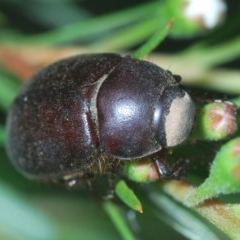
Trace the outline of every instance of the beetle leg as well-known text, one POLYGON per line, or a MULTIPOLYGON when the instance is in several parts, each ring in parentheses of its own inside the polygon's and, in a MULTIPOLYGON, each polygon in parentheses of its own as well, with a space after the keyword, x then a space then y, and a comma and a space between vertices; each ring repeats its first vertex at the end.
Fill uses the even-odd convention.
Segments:
POLYGON ((181 160, 172 166, 167 166, 170 164, 167 164, 167 155, 166 151, 161 154, 162 155, 154 156, 153 159, 158 172, 160 179, 177 179, 175 180, 181 179, 185 176, 187 167, 188 167, 189 163, 189 161, 187 160, 181 160))
POLYGON ((162 179, 169 179, 171 178, 171 174, 169 170, 166 166, 164 162, 166 162, 162 159, 154 159, 154 162, 156 166, 159 176, 162 179))

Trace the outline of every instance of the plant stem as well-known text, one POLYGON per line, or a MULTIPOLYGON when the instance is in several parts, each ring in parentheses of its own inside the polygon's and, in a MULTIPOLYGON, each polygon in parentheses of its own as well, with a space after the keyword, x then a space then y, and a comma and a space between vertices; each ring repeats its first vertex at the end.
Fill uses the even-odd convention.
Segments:
POLYGON ((6 134, 4 126, 0 125, 0 146, 3 146, 5 144, 6 134))
POLYGON ((234 39, 227 42, 227 41, 221 44, 214 46, 207 47, 203 45, 198 44, 191 47, 181 53, 181 57, 186 58, 191 58, 196 60, 199 64, 204 66, 208 68, 214 67, 214 66, 228 62, 240 56, 240 36, 239 36, 234 39))
POLYGON ((196 78, 196 81, 192 81, 191 83, 193 83, 192 86, 198 86, 206 88, 208 90, 213 90, 231 94, 239 94, 240 92, 240 80, 239 82, 240 76, 240 71, 230 70, 217 69, 215 70, 209 70, 205 72, 196 78))
POLYGON ((138 49, 136 51, 135 50, 134 57, 138 59, 142 58, 147 55, 151 52, 165 39, 169 32, 173 23, 174 23, 174 21, 173 19, 169 21, 164 28, 159 29, 149 40, 138 49))
POLYGON ((134 240, 135 238, 129 228, 126 222, 123 218, 119 210, 113 203, 109 201, 105 201, 103 204, 103 207, 105 211, 108 215, 117 229, 120 234, 124 240, 134 240))

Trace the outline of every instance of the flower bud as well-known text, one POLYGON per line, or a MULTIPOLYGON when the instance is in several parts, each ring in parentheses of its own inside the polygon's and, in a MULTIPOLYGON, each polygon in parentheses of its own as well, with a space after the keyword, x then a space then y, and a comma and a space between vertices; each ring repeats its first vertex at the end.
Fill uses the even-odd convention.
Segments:
POLYGON ((211 29, 217 26, 222 21, 224 16, 227 9, 225 2, 221 0, 187 0, 186 6, 184 10, 184 14, 186 18, 190 21, 192 21, 197 24, 202 25, 203 28, 207 29, 211 29))
POLYGON ((226 102, 222 101, 219 100, 205 105, 200 111, 196 124, 196 131, 194 131, 198 133, 198 136, 194 136, 195 138, 215 141, 223 139, 232 135, 237 131, 236 107, 233 103, 225 101, 226 102))
POLYGON ((159 175, 156 167, 154 162, 149 160, 140 160, 136 161, 132 161, 125 164, 124 167, 123 172, 125 176, 129 179, 136 182, 150 182, 159 179, 159 175))
POLYGON ((213 29, 221 23, 222 23, 226 14, 227 8, 226 3, 222 0, 168 0, 169 9, 169 13, 171 17, 175 18, 175 25, 173 28, 173 35, 180 37, 184 37, 203 33, 207 30, 213 29))

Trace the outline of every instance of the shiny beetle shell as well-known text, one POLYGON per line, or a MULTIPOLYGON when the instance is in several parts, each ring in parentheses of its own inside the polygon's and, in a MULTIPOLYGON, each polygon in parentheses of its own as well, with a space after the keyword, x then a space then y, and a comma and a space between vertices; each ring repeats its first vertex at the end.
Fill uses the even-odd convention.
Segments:
POLYGON ((188 138, 194 123, 195 109, 194 105, 188 94, 179 85, 179 79, 167 71, 147 61, 133 59, 129 56, 123 57, 117 54, 105 53, 107 54, 98 54, 80 55, 62 60, 47 67, 40 71, 29 81, 25 84, 15 100, 8 114, 7 125, 8 134, 7 147, 12 163, 24 174, 29 177, 43 179, 62 178, 75 173, 82 177, 89 175, 96 175, 109 170, 103 168, 111 168, 113 164, 123 160, 141 159, 157 153, 162 149, 180 144, 188 138))

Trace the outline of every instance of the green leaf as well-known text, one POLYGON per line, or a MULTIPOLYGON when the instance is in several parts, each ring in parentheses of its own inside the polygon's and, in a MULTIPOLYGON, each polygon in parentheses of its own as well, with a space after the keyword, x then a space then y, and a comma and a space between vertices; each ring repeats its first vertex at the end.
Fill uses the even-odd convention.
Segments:
POLYGON ((1 39, 3 41, 19 43, 27 43, 36 44, 51 45, 65 43, 69 41, 74 41, 82 39, 91 38, 91 40, 94 40, 94 36, 98 36, 101 34, 105 34, 114 29, 117 29, 122 26, 128 25, 132 22, 137 21, 145 17, 151 12, 155 11, 156 7, 156 2, 150 3, 117 12, 112 13, 98 17, 91 18, 84 21, 79 21, 59 27, 51 31, 29 37, 20 36, 14 35, 5 36, 5 39, 1 39))
POLYGON ((182 205, 178 203, 168 196, 161 192, 156 192, 152 191, 149 195, 149 197, 153 203, 158 209, 155 213, 161 221, 165 222, 182 235, 188 239, 201 240, 205 239, 218 240, 219 238, 209 226, 201 219, 182 205))
POLYGON ((118 197, 127 205, 134 210, 139 212, 141 213, 143 212, 142 207, 142 205, 138 198, 135 194, 132 189, 129 188, 125 181, 121 180, 119 180, 115 187, 115 191, 118 197))
POLYGON ((186 200, 188 205, 192 206, 197 205, 203 202, 204 200, 216 197, 220 194, 226 194, 240 192, 240 136, 230 141, 223 145, 217 154, 214 160, 210 170, 210 176, 206 179, 204 183, 195 190, 189 194, 186 200))

